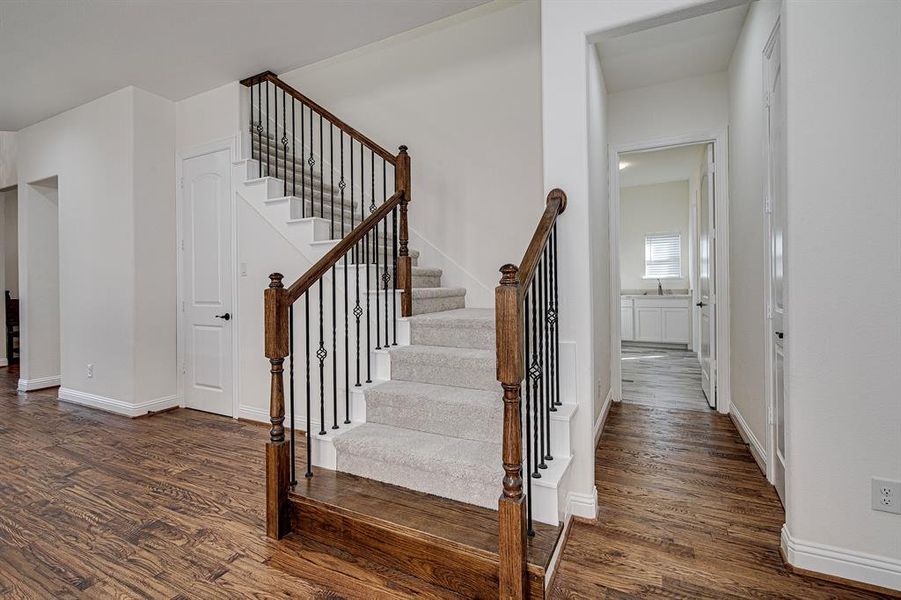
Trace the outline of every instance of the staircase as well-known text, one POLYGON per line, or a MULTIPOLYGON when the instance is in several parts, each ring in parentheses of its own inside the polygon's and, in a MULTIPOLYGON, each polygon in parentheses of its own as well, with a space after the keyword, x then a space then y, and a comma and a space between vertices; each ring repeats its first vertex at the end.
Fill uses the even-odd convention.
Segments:
MULTIPOLYGON (((473 598, 512 597, 544 598, 552 558, 560 540, 558 487, 569 467, 569 432, 575 407, 552 399, 552 384, 535 382, 534 421, 505 418, 508 402, 499 383, 495 309, 465 308, 466 289, 442 286, 442 269, 419 265, 419 252, 408 247, 409 159, 405 148, 395 157, 271 74, 265 73, 243 81, 250 93, 249 157, 235 164, 243 184, 240 193, 281 235, 315 264, 288 289, 276 273, 266 291, 266 351, 272 374, 272 428, 267 449, 267 532, 271 537, 304 536, 473 598), (511 547, 498 532, 498 501, 509 461, 510 425, 534 435, 536 450, 526 456, 528 515, 520 513, 521 539, 511 547), (295 376, 299 375, 301 421, 294 424, 295 376), (505 572, 526 583, 524 587, 505 582, 505 572), (302 131, 296 133, 298 104, 302 131), (389 196, 389 176, 395 191, 389 196)), ((541 350, 548 369, 553 359, 550 337, 541 350)), ((543 316, 532 325, 551 331, 543 316)))

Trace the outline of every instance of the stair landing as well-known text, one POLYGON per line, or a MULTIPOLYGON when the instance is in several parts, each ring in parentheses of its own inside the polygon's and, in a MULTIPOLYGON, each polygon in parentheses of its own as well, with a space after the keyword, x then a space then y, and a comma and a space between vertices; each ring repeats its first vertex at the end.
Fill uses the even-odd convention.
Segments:
MULTIPOLYGON (((429 583, 443 587, 469 598, 496 598, 498 591, 498 512, 345 473, 317 468, 312 479, 300 479, 289 495, 293 536, 316 540, 365 559, 402 571, 429 583)), ((535 522, 535 536, 529 539, 527 554, 531 598, 544 598, 545 579, 563 528, 535 522)))

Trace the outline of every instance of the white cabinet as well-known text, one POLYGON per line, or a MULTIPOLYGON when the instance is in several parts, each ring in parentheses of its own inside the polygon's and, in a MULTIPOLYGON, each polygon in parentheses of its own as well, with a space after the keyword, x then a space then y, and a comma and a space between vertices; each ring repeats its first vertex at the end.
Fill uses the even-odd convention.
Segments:
POLYGON ((690 329, 690 298, 686 296, 661 297, 647 296, 623 296, 621 300, 622 340, 627 341, 654 342, 684 344, 689 343, 690 329))
POLYGON ((624 341, 632 341, 634 338, 633 315, 633 310, 630 301, 628 306, 623 305, 621 308, 621 339, 624 341))

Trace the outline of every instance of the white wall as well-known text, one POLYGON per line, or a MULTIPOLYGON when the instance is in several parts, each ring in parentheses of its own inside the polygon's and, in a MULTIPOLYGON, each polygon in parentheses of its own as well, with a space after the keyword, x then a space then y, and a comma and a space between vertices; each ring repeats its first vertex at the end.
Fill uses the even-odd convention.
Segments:
POLYGON ((16 185, 17 181, 16 160, 16 149, 15 132, 10 132, 0 131, 0 190, 16 185))
POLYGON ((480 7, 331 59, 280 75, 283 79, 394 153, 399 144, 409 145, 412 164, 411 245, 422 252, 421 263, 445 269, 444 284, 466 286, 468 306, 493 306, 493 290, 499 279, 499 266, 520 260, 544 205, 541 173, 540 112, 539 4, 534 1, 522 3, 499 2, 480 7))
POLYGON ((598 260, 610 262, 593 244, 592 237, 609 228, 609 218, 604 207, 592 207, 593 202, 608 203, 608 193, 598 174, 590 175, 598 157, 596 144, 607 145, 609 124, 604 121, 604 103, 595 96, 602 74, 599 65, 591 63, 593 50, 589 35, 644 18, 666 13, 697 2, 689 0, 656 0, 641 2, 614 0, 601 3, 541 1, 542 112, 543 167, 545 187, 565 189, 569 199, 568 207, 559 224, 560 327, 561 337, 575 343, 577 400, 581 408, 572 439, 576 455, 571 480, 573 493, 587 500, 576 508, 578 514, 591 517, 596 506, 596 492, 594 488, 594 448, 592 415, 597 383, 609 378, 611 367, 597 353, 610 351, 609 332, 612 311, 601 300, 611 294, 610 269, 593 263, 598 260))
POLYGON ((787 533, 791 535, 790 556, 797 566, 901 589, 901 516, 870 509, 870 477, 901 478, 901 232, 901 2, 812 2, 792 1, 785 5, 783 59, 786 76, 787 122, 787 378, 788 476, 787 533), (839 560, 826 554, 829 549, 837 551, 839 560))
POLYGON ((29 349, 30 331, 39 326, 28 315, 42 297, 36 289, 43 275, 34 265, 33 236, 41 224, 32 210, 32 190, 26 184, 52 176, 59 177, 60 312, 60 364, 62 387, 72 392, 70 399, 133 415, 175 403, 175 369, 156 370, 153 391, 167 390, 157 404, 144 399, 146 392, 137 390, 137 361, 174 352, 174 320, 171 309, 158 306, 165 296, 174 296, 175 276, 163 276, 172 255, 147 237, 160 235, 161 245, 174 223, 165 216, 174 201, 174 180, 171 167, 174 126, 168 102, 134 88, 126 88, 18 132, 20 271, 24 350, 20 377, 25 380, 35 377, 36 359, 29 349), (88 378, 86 364, 94 364, 94 378, 88 378))
MULTIPOLYGON (((593 46, 587 48, 589 69, 588 92, 589 103, 592 108, 588 116, 588 136, 589 142, 588 161, 589 193, 590 201, 588 215, 590 228, 593 233, 590 237, 591 292, 594 309, 600 317, 593 321, 592 338, 595 349, 593 356, 593 368, 596 378, 593 390, 592 422, 595 429, 604 409, 604 401, 611 396, 611 384, 614 371, 609 368, 611 357, 611 329, 614 325, 613 319, 604 319, 603 314, 611 314, 610 295, 605 285, 611 278, 611 266, 609 258, 610 237, 609 224, 609 203, 605 201, 608 187, 607 146, 602 138, 606 125, 606 90, 597 49, 593 46)), ((577 460, 584 469, 581 455, 577 460)), ((563 218, 570 218, 565 213, 563 218)), ((586 458, 592 459, 590 453, 586 458)))
POLYGON ((764 161, 763 50, 779 12, 780 2, 776 0, 762 0, 752 4, 731 60, 728 73, 730 126, 729 152, 730 212, 730 273, 731 337, 734 342, 731 351, 731 401, 765 451, 767 439, 765 377, 766 337, 765 330, 766 308, 764 292, 765 286, 765 224, 764 213, 766 166, 764 161))
POLYGON ((237 81, 177 102, 175 108, 176 148, 181 152, 212 142, 235 136, 239 122, 239 107, 241 86, 237 81))
POLYGON ((625 187, 620 189, 620 277, 622 290, 657 290, 657 279, 644 279, 645 267, 645 236, 652 233, 681 233, 681 278, 660 280, 665 290, 683 290, 689 288, 688 267, 689 237, 689 183, 687 180, 659 184, 625 187))
POLYGON ((138 404, 176 397, 176 270, 175 165, 173 159, 175 151, 175 105, 162 97, 134 88, 134 221, 135 295, 134 400, 138 404))
POLYGON ((727 73, 723 72, 693 77, 609 95, 609 130, 608 141, 613 145, 627 144, 727 128, 729 120, 729 102, 727 73))

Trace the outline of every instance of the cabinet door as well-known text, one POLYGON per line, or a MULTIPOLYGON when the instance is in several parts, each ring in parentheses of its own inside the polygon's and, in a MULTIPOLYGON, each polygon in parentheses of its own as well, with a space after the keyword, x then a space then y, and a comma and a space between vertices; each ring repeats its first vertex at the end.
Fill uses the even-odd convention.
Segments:
POLYGON ((647 341, 652 342, 661 340, 662 331, 661 322, 661 309, 657 307, 640 307, 636 306, 635 310, 634 339, 638 341, 647 341))
POLYGON ((621 339, 625 341, 629 341, 634 339, 633 318, 632 309, 631 305, 627 307, 621 307, 621 339))
POLYGON ((687 308, 679 307, 668 308, 661 308, 662 337, 661 340, 668 343, 688 343, 689 339, 689 312, 687 308))

